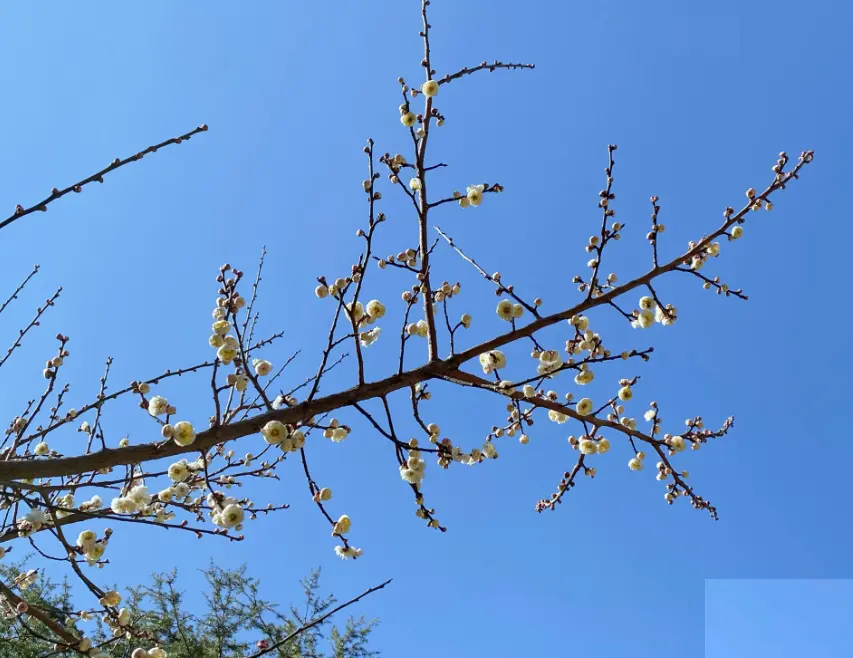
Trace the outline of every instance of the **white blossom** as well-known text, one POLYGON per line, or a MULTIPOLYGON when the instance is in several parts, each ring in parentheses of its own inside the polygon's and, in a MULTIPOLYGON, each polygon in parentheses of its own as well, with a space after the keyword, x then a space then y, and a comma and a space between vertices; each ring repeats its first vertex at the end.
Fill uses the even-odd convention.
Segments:
POLYGON ((173 439, 176 444, 180 446, 187 446, 191 444, 195 441, 196 435, 193 427, 191 423, 187 421, 180 421, 174 424, 173 429, 173 439))
POLYGON ((643 309, 639 313, 636 319, 632 321, 632 327, 646 329, 652 326, 655 321, 655 315, 651 310, 643 309))
POLYGON ((476 185, 472 186, 467 186, 467 193, 466 197, 471 206, 479 206, 482 201, 485 188, 485 185, 476 185))
POLYGON ((148 409, 149 413, 153 416, 158 416, 163 415, 167 412, 169 405, 167 400, 161 396, 154 396, 149 400, 148 409))

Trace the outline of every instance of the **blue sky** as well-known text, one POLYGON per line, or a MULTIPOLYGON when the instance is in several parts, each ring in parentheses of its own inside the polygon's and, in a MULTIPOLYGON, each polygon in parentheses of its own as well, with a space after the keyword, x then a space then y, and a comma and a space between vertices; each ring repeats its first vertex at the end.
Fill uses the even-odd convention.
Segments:
POLYGON ((745 658, 758 655, 774 656, 774 658, 799 658, 806 655, 815 658, 832 658, 849 654, 853 646, 853 630, 848 622, 853 608, 853 580, 746 580, 711 580, 706 582, 705 597, 705 658, 745 658))
MULTIPOLYGON (((605 310, 591 316, 595 330, 624 348, 657 346, 650 364, 601 370, 589 393, 602 400, 619 378, 643 375, 631 407, 639 418, 651 399, 658 401, 671 431, 698 413, 712 426, 735 414, 731 435, 681 459, 695 486, 721 510, 718 524, 681 503, 669 509, 652 474, 628 472, 629 448, 619 442, 600 461, 596 481, 583 480, 557 512, 540 516, 531 511, 573 461, 565 428, 539 421, 528 446, 505 442, 499 460, 474 469, 428 467, 424 491, 448 533, 424 529, 386 443, 349 412, 341 415, 355 430, 341 446, 317 441, 311 456, 315 476, 336 491, 332 511, 353 517, 352 541, 365 549, 364 560, 343 563, 334 556, 327 526, 307 498, 297 463, 283 469, 281 482, 249 487, 256 501, 289 502, 291 510, 250 525, 242 545, 123 528, 111 544, 106 578, 126 583, 177 564, 194 588, 193 568, 210 557, 225 565, 249 561, 270 598, 298 599, 297 579, 313 566, 323 566, 325 584, 342 598, 392 576, 394 585, 362 603, 357 611, 383 620, 374 641, 387 656, 553 655, 656 656, 675 650, 701 656, 705 578, 849 578, 852 537, 843 503, 853 450, 845 423, 849 372, 846 246, 853 238, 845 204, 853 136, 849 127, 853 98, 844 85, 853 51, 848 35, 851 9, 827 1, 530 3, 433 0, 433 61, 439 75, 487 60, 536 62, 536 71, 484 73, 443 89, 438 104, 449 120, 429 142, 433 159, 450 164, 433 179, 448 191, 481 181, 502 182, 507 192, 468 212, 447 206, 433 218, 489 270, 499 269, 524 295, 544 297, 549 312, 577 301, 570 277, 585 270, 585 239, 595 230, 607 143, 618 143, 614 206, 629 227, 607 265, 625 279, 649 267, 645 234, 650 194, 661 196, 665 255, 718 226, 726 205, 740 206, 746 187, 767 185, 778 152, 815 148, 816 160, 767 213, 750 220, 744 239, 724 248, 712 272, 751 295, 749 303, 716 297, 686 279, 664 281, 658 290, 681 311, 677 325, 638 334, 605 310)), ((95 396, 105 357, 114 356, 113 386, 209 358, 207 342, 217 267, 227 261, 250 272, 263 245, 269 250, 260 303, 263 333, 285 330, 287 336, 265 355, 278 364, 299 348, 290 383, 314 373, 331 306, 313 298, 314 277, 346 274, 358 251, 354 230, 365 225, 363 140, 372 136, 379 152, 405 149, 396 78, 421 79, 418 3, 375 0, 359 3, 139 3, 2 7, 6 37, 0 45, 6 101, 0 107, 0 193, 9 212, 132 152, 206 122, 211 131, 125 169, 3 232, 0 265, 10 291, 36 261, 43 270, 0 327, 9 337, 37 303, 63 284, 61 303, 5 371, 0 390, 11 417, 41 388, 40 370, 57 330, 70 334, 70 402, 79 405, 95 396)), ((504 414, 499 400, 436 387, 429 418, 462 444, 475 445, 504 414)), ((437 276, 464 282, 456 309, 475 316, 465 346, 501 330, 490 288, 448 249, 436 251, 437 276)), ((374 270, 366 291, 389 305, 387 332, 368 353, 368 376, 387 374, 407 278, 374 270)), ((407 203, 386 186, 382 208, 390 219, 378 242, 388 254, 415 244, 407 203)), ((104 423, 114 440, 150 441, 156 428, 141 410, 117 404, 104 423)), ((204 377, 169 384, 162 390, 199 426, 211 411, 204 377)), ((324 390, 352 385, 351 363, 331 376, 324 390)), ((69 454, 79 449, 78 433, 52 440, 69 454)), ((400 427, 413 429, 398 399, 400 427)), ((258 451, 257 436, 237 448, 258 451)), ((522 363, 526 346, 509 356, 522 363)))

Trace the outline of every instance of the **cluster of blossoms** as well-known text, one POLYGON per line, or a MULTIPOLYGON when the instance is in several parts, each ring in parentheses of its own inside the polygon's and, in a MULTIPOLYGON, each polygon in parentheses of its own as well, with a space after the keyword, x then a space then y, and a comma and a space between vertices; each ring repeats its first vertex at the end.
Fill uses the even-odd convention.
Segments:
POLYGON ((422 338, 426 338, 428 334, 428 330, 429 326, 426 320, 422 319, 414 323, 407 324, 406 331, 409 336, 416 336, 422 338))
MULTIPOLYGON (((367 347, 371 345, 378 339, 382 329, 378 327, 361 330, 365 326, 370 325, 385 315, 386 309, 383 303, 375 299, 368 302, 366 306, 359 301, 345 304, 344 309, 348 318, 356 328, 361 345, 367 347)), ((315 294, 318 298, 335 297, 343 291, 349 283, 344 279, 339 279, 331 286, 326 286, 323 282, 315 288, 315 294)), ((360 278, 360 273, 353 276, 360 278)))
MULTIPOLYGON (((116 612, 110 611, 110 613, 103 616, 101 620, 106 626, 110 628, 114 636, 128 635, 128 629, 134 624, 129 608, 121 608, 116 612)), ((112 658, 112 654, 103 649, 92 646, 92 641, 84 636, 75 647, 78 652, 90 658, 112 658)), ((160 646, 155 646, 149 649, 135 648, 130 654, 130 658, 168 658, 168 652, 160 646)), ((100 604, 108 608, 115 608, 121 604, 122 596, 116 591, 112 590, 106 592, 99 600, 100 604)), ((80 613, 80 618, 85 621, 91 619, 90 613, 85 612, 80 613)))
POLYGON ((491 441, 485 441, 481 448, 472 448, 470 452, 466 452, 459 446, 453 446, 449 439, 445 438, 440 442, 448 450, 439 455, 438 460, 439 465, 446 468, 451 461, 460 463, 464 465, 473 466, 482 462, 488 459, 497 459, 499 455, 497 450, 491 441))
POLYGON ((168 658, 167 652, 159 646, 156 646, 147 650, 140 648, 135 649, 131 654, 131 658, 168 658))
POLYGON ((38 577, 38 570, 32 569, 26 572, 22 572, 16 576, 14 583, 16 587, 23 591, 34 585, 38 577))
POLYGON ((510 322, 523 316, 524 308, 521 304, 513 303, 507 299, 503 299, 497 304, 496 312, 499 318, 505 321, 510 322))
POLYGON ((219 493, 211 492, 206 499, 207 504, 210 509, 209 513, 212 521, 217 526, 228 529, 234 528, 239 532, 242 528, 242 524, 245 516, 243 508, 235 498, 225 496, 219 493))
MULTIPOLYGON (((180 446, 186 446, 190 445, 195 441, 196 435, 194 428, 189 421, 180 421, 173 424, 165 421, 161 428, 161 435, 168 440, 170 439, 180 446)), ((148 408, 149 414, 155 417, 166 415, 168 421, 168 417, 176 413, 176 407, 170 405, 167 399, 159 395, 153 395, 148 402, 148 408)), ((139 384, 137 388, 141 394, 148 392, 149 388, 147 384, 139 384)))
POLYGON ((635 319, 631 323, 634 328, 638 328, 647 329, 657 322, 664 326, 670 326, 677 320, 677 309, 669 303, 663 309, 652 297, 644 296, 639 299, 639 310, 634 312, 635 319))
MULTIPOLYGON (((400 120, 403 125, 408 128, 412 128, 418 120, 417 116, 411 112, 407 101, 399 105, 400 120)), ((439 93, 439 83, 434 80, 427 80, 422 86, 420 92, 428 98, 433 98, 439 93)), ((416 131, 415 135, 419 138, 425 136, 425 131, 423 127, 419 127, 416 131)), ((403 92, 405 93, 410 90, 404 83, 403 79, 399 77, 398 81, 403 87, 403 92)), ((419 92, 413 88, 410 93, 413 97, 417 96, 419 92)), ((443 119, 439 118, 437 122, 439 126, 443 125, 443 119)))
POLYGON ((531 353, 531 357, 538 360, 537 373, 541 376, 551 376, 563 366, 562 360, 557 350, 535 350, 531 353))
POLYGON ((416 486, 420 485, 424 477, 425 471, 425 462, 421 457, 421 452, 413 447, 409 452, 406 462, 400 466, 400 472, 401 478, 407 482, 416 486))
POLYGON ((302 448, 305 443, 305 434, 300 430, 296 430, 276 420, 267 422, 261 430, 261 434, 266 442, 271 445, 276 445, 280 447, 283 452, 293 452, 302 448))
MULTIPOLYGON (((439 439, 441 431, 439 426, 433 422, 426 426, 430 443, 439 445, 440 450, 437 454, 437 464, 443 468, 448 468, 451 462, 456 462, 471 466, 479 463, 487 459, 498 459, 498 453, 492 442, 488 439, 481 448, 474 448, 469 452, 463 451, 461 447, 453 444, 449 438, 439 439)), ((409 458, 405 464, 400 467, 402 479, 415 484, 419 483, 423 478, 425 465, 420 455, 417 439, 413 438, 409 442, 409 458), (412 482, 413 478, 419 482, 412 482)), ((499 437, 503 434, 503 430, 498 429, 495 433, 499 437)))
MULTIPOLYGON (((216 306, 212 313, 214 320, 212 327, 213 332, 208 341, 210 346, 217 350, 216 355, 221 363, 227 366, 240 356, 240 344, 238 339, 229 333, 233 328, 232 323, 228 321, 229 312, 234 315, 247 304, 245 299, 236 293, 228 297, 217 297, 216 306)), ((238 368, 236 372, 227 375, 227 382, 239 392, 245 391, 248 385, 249 378, 245 372, 238 368)), ((272 364, 268 361, 255 358, 252 362, 252 366, 257 376, 266 376, 272 371, 272 364)), ((246 367, 245 363, 240 367, 246 367)))
POLYGON ((575 449, 579 450, 583 455, 603 454, 609 451, 610 447, 610 442, 607 438, 584 435, 580 437, 569 436, 568 443, 575 449))
MULTIPOLYGON (((105 533, 104 538, 100 539, 94 531, 90 530, 85 530, 80 532, 76 541, 76 545, 90 566, 95 566, 104 554, 109 538, 110 532, 105 533)), ((113 603, 112 605, 117 605, 117 603, 113 603)))
MULTIPOLYGON (((398 175, 403 167, 407 166, 407 160, 403 155, 399 153, 389 158, 383 156, 383 161, 391 171, 389 178, 391 182, 395 185, 399 183, 399 179, 398 175)), ((384 267, 384 265, 380 263, 380 267, 384 267)))
POLYGON ((138 514, 147 517, 152 517, 157 523, 164 523, 174 518, 174 512, 168 511, 163 505, 175 498, 185 498, 189 493, 189 487, 186 483, 180 482, 170 487, 168 495, 161 492, 157 494, 157 502, 154 502, 153 496, 148 492, 148 487, 140 484, 131 487, 124 495, 114 498, 111 502, 111 509, 115 514, 122 515, 138 514))
POLYGON ((17 527, 18 536, 23 538, 28 537, 35 532, 39 531, 42 527, 51 523, 49 516, 41 508, 33 507, 27 513, 24 517, 18 520, 17 527))
POLYGON ((344 440, 350 434, 350 428, 344 425, 341 425, 337 419, 333 418, 329 421, 329 426, 324 430, 323 434, 324 438, 331 439, 333 442, 338 443, 344 440))
POLYGON ((361 302, 349 303, 345 305, 347 316, 353 323, 356 327, 373 324, 376 320, 382 318, 385 314, 386 310, 384 305, 378 300, 373 299, 365 307, 361 302))
MULTIPOLYGON (((712 242, 705 248, 704 252, 693 256, 690 262, 690 265, 693 270, 700 270, 709 257, 718 257, 720 252, 720 246, 719 242, 712 242)), ((690 240, 688 248, 692 250, 696 246, 694 242, 690 240)))

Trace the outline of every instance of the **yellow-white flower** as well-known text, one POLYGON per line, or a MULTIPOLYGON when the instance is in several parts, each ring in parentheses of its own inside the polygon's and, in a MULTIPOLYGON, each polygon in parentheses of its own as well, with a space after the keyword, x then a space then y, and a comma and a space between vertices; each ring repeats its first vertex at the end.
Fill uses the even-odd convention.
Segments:
POLYGON ((366 307, 366 310, 369 316, 374 319, 379 319, 383 317, 386 313, 386 309, 384 305, 378 300, 374 300, 369 301, 366 307))
POLYGON ((421 188, 421 180, 416 177, 412 177, 409 182, 409 186, 412 191, 419 191, 421 188))
POLYGON ((587 398, 583 398, 579 400, 576 406, 576 412, 582 416, 586 416, 593 412, 593 404, 591 399, 587 398))
POLYGON ((125 626, 129 625, 131 620, 131 616, 130 611, 126 608, 121 608, 119 612, 117 621, 118 621, 119 626, 125 626))
POLYGON ((674 436, 669 439, 669 444, 673 452, 679 452, 683 451, 686 447, 686 443, 682 436, 674 436))
POLYGON ((269 374, 272 369, 272 365, 269 361, 258 359, 253 359, 253 365, 256 375, 261 376, 265 376, 269 374))
POLYGON ((630 386, 623 386, 618 392, 618 396, 620 400, 625 401, 632 399, 633 394, 632 390, 630 386))
POLYGON ((186 480, 190 474, 188 466, 186 461, 182 460, 182 461, 177 462, 170 465, 167 472, 169 478, 174 482, 180 482, 186 480))
POLYGON ((227 341, 217 350, 217 356, 223 364, 229 364, 238 354, 237 346, 230 346, 227 341))
POLYGON ((288 435, 287 428, 282 422, 276 420, 268 421, 261 430, 262 436, 267 443, 276 445, 281 443, 288 435))
POLYGON ((359 339, 362 346, 367 347, 377 340, 379 336, 381 331, 381 327, 374 327, 374 328, 359 334, 359 339))
POLYGON ((115 590, 112 590, 105 592, 104 596, 100 598, 99 602, 101 605, 114 607, 119 605, 121 603, 122 599, 121 595, 115 590))
POLYGON ((232 528, 242 523, 244 518, 244 511, 237 503, 231 503, 224 508, 219 516, 219 518, 221 525, 227 528, 232 528))
POLYGON ((410 112, 406 112, 401 115, 400 121, 403 125, 407 127, 412 127, 416 121, 416 117, 414 113, 410 112))
POLYGON ((365 316, 364 308, 361 302, 356 302, 354 307, 351 302, 345 305, 345 310, 348 318, 357 325, 361 323, 365 316))
POLYGON ((579 385, 585 385, 590 383, 594 378, 594 372, 590 370, 581 370, 574 378, 575 383, 579 385))
POLYGON ((655 315, 651 310, 643 309, 639 313, 636 319, 631 323, 634 328, 641 328, 646 329, 652 326, 655 321, 655 315))
POLYGON ((175 497, 180 500, 184 499, 189 493, 189 485, 185 482, 179 482, 172 486, 172 489, 175 497))
POLYGON ((329 295, 329 288, 323 284, 319 284, 315 289, 315 297, 322 299, 329 295))
POLYGON ((423 84, 421 90, 424 95, 429 98, 433 97, 437 95, 439 90, 439 85, 437 81, 433 80, 429 80, 423 84))
POLYGON ((731 231, 731 239, 738 239, 742 237, 743 233, 743 227, 738 225, 738 226, 733 227, 731 231))
POLYGON ((471 315, 466 313, 462 315, 460 321, 463 327, 467 329, 468 327, 469 329, 472 319, 471 315))
POLYGON ((635 457, 628 461, 629 468, 634 471, 638 471, 642 470, 643 466, 643 462, 635 457))
POLYGON ((655 311, 655 320, 664 326, 670 326, 677 320, 677 309, 671 304, 667 304, 665 308, 667 312, 664 314, 664 309, 659 306, 656 306, 655 311))
POLYGON ((193 427, 191 423, 187 421, 180 421, 174 424, 173 441, 180 446, 186 446, 192 444, 195 440, 196 435, 193 427))
POLYGON ((562 366, 562 362, 558 350, 544 350, 539 355, 539 364, 537 368, 538 375, 546 375, 553 372, 562 366))
POLYGON ((481 204, 485 187, 484 185, 476 185, 472 186, 467 186, 467 198, 471 206, 478 206, 481 204))
POLYGON ((158 416, 163 415, 167 412, 169 405, 167 400, 161 396, 154 396, 149 400, 148 409, 149 413, 153 416, 158 416))
POLYGON ((126 497, 134 503, 139 509, 151 503, 152 497, 148 492, 148 487, 141 485, 137 485, 130 489, 126 497))
POLYGON ((649 310, 653 308, 655 303, 653 297, 645 296, 640 298, 639 303, 639 308, 645 310, 649 310))
POLYGON ((484 353, 479 356, 479 360, 485 374, 488 374, 495 370, 505 367, 507 362, 505 355, 498 350, 492 350, 492 351, 484 353))
POLYGON ((500 319, 507 321, 511 321, 514 317, 513 310, 513 305, 511 301, 504 299, 499 302, 496 309, 496 312, 500 319))
POLYGON ((581 453, 585 455, 591 455, 597 453, 597 447, 595 442, 589 439, 584 439, 580 441, 579 446, 578 446, 581 453))
POLYGON ((599 454, 603 454, 609 451, 611 445, 609 440, 605 438, 601 438, 598 442, 596 447, 599 454))
POLYGON ((216 348, 221 347, 224 343, 223 337, 218 334, 212 334, 209 338, 208 342, 211 347, 216 348))
POLYGON ((231 325, 228 321, 224 320, 219 320, 214 322, 212 328, 215 333, 221 336, 225 336, 231 329, 231 325))
POLYGON ((90 530, 85 530, 80 532, 76 541, 76 545, 84 550, 88 547, 92 545, 97 539, 97 535, 94 531, 90 530))
POLYGON ((346 548, 340 545, 336 545, 334 548, 336 554, 342 559, 355 559, 359 557, 363 554, 363 549, 350 546, 346 548))
POLYGON ((403 480, 412 484, 419 485, 423 479, 425 471, 425 461, 415 456, 410 456, 406 463, 400 466, 400 473, 403 480))
POLYGON ((585 316, 573 316, 569 320, 569 324, 575 326, 578 330, 582 332, 586 330, 589 325, 589 319, 585 316))
POLYGON ((559 424, 565 423, 568 419, 567 415, 560 412, 552 409, 553 410, 549 410, 548 415, 550 420, 559 424))
POLYGON ((346 534, 350 531, 351 527, 351 522, 350 518, 346 515, 342 515, 335 524, 333 530, 333 534, 342 535, 346 534))
POLYGON ((35 446, 34 450, 34 454, 40 456, 44 456, 48 454, 50 450, 47 442, 41 441, 35 446))
POLYGON ((513 317, 517 319, 523 316, 524 311, 524 307, 517 303, 513 305, 513 317))
POLYGON ((709 244, 706 249, 707 253, 711 256, 717 256, 720 251, 720 246, 719 242, 714 242, 709 244))

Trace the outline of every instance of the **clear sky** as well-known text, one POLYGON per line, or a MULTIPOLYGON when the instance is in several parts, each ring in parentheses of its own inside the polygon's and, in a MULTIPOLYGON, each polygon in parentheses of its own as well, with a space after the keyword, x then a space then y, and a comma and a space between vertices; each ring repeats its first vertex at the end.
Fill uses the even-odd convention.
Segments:
POLYGON ((710 580, 706 582, 705 599, 705 658, 750 658, 757 655, 778 658, 834 658, 850 654, 853 649, 853 629, 849 622, 853 606, 853 581, 849 580, 710 580))
MULTIPOLYGON (((282 469, 282 480, 250 487, 257 502, 291 503, 291 510, 247 526, 247 540, 237 546, 160 531, 117 530, 103 576, 125 584, 176 564, 195 587, 193 568, 211 558, 227 565, 250 561, 268 596, 286 602, 300 598, 297 581, 312 565, 325 568, 324 584, 344 598, 392 576, 393 586, 361 603, 357 611, 383 620, 374 642, 388 656, 624 656, 702 655, 705 578, 851 578, 847 483, 853 452, 846 423, 849 385, 849 166, 853 145, 849 80, 851 9, 827 0, 530 2, 433 0, 433 60, 439 75, 489 59, 536 62, 536 71, 484 73, 443 89, 438 101, 448 123, 430 139, 432 157, 451 166, 437 174, 435 187, 450 191, 476 182, 501 182, 507 191, 466 212, 447 205, 433 218, 479 261, 553 312, 580 299, 569 281, 586 266, 585 242, 600 220, 596 205, 609 143, 618 143, 614 205, 628 229, 606 266, 625 280, 650 266, 645 234, 651 194, 661 197, 662 252, 670 256, 720 223, 725 206, 742 204, 747 186, 765 187, 778 152, 815 148, 816 160, 767 213, 750 218, 743 241, 726 245, 709 270, 751 295, 749 303, 714 296, 686 278, 662 283, 658 290, 681 311, 676 326, 637 332, 603 309, 592 316, 593 327, 617 348, 657 346, 652 363, 601 369, 589 393, 602 400, 621 377, 642 374, 631 408, 639 419, 650 400, 658 400, 669 432, 697 413, 715 426, 734 413, 735 429, 728 437, 680 458, 696 487, 720 509, 718 524, 681 503, 669 508, 652 473, 627 470, 630 448, 619 441, 599 461, 596 481, 583 480, 557 512, 539 516, 532 510, 575 459, 566 442, 570 429, 539 421, 527 446, 505 441, 498 461, 474 468, 428 466, 424 492, 448 533, 424 529, 387 443, 346 412, 355 432, 340 446, 314 441, 311 456, 316 478, 336 491, 332 512, 353 517, 352 541, 366 550, 363 560, 343 563, 334 556, 328 527, 310 502, 297 463, 282 469)), ((36 261, 43 271, 0 327, 7 337, 57 285, 65 286, 59 305, 3 373, 0 390, 10 418, 41 390, 40 372, 57 330, 70 334, 70 404, 92 400, 107 356, 114 356, 113 386, 205 360, 217 267, 227 261, 251 272, 263 244, 270 250, 262 291, 262 334, 284 329, 287 337, 265 355, 277 364, 301 347, 288 383, 313 374, 332 306, 313 297, 314 277, 346 275, 360 247, 353 233, 365 224, 363 143, 370 135, 381 153, 405 148, 396 78, 421 79, 417 1, 192 3, 5 4, 0 11, 5 36, 0 45, 5 102, 0 105, 0 194, 9 212, 132 152, 206 122, 211 130, 183 145, 166 149, 2 232, 0 268, 10 291, 36 261)), ((473 447, 505 416, 499 399, 437 387, 428 414, 453 439, 473 447)), ((466 347, 500 330, 491 289, 452 252, 437 249, 436 276, 464 282, 455 310, 475 316, 466 347)), ((367 353, 370 378, 388 373, 406 278, 373 269, 366 292, 389 305, 387 331, 367 353)), ((377 241, 387 254, 414 245, 411 213, 386 184, 382 208, 391 219, 377 241)), ((157 428, 138 408, 115 405, 104 421, 112 440, 151 441, 157 428)), ((162 389, 198 427, 211 413, 206 378, 171 383, 162 389)), ((351 362, 330 376, 325 392, 352 384, 351 362)), ((80 450, 79 433, 52 440, 68 454, 80 450)), ((398 399, 400 431, 414 431, 398 399)), ((258 451, 259 436, 236 448, 258 451)), ((509 356, 524 364, 526 345, 509 356)), ((747 638, 741 624, 724 632, 747 638)))

